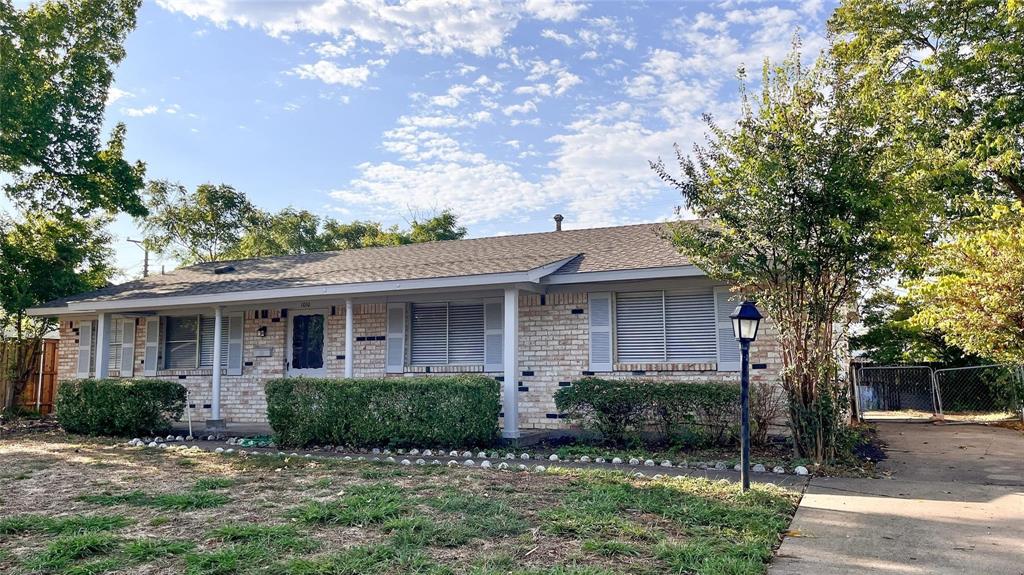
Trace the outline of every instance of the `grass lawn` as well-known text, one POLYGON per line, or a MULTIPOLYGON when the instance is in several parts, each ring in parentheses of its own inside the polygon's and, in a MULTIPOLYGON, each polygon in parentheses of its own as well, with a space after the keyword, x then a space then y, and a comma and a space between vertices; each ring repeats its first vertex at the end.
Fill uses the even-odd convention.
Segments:
POLYGON ((763 573, 782 532, 788 525, 798 494, 771 486, 759 486, 742 496, 735 484, 688 478, 634 479, 618 473, 555 469, 542 474, 430 466, 422 467, 278 457, 245 457, 134 448, 54 433, 15 435, 0 442, 0 572, 83 574, 105 573, 274 574, 450 573, 507 574, 697 573, 731 575, 763 573))

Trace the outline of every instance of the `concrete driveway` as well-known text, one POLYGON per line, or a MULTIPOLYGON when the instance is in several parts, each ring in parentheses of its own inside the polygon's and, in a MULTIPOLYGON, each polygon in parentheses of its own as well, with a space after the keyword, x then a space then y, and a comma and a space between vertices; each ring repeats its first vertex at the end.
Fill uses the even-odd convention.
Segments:
POLYGON ((878 425, 881 437, 889 444, 889 459, 880 467, 891 475, 889 479, 838 479, 812 478, 786 537, 770 569, 768 575, 901 574, 1024 575, 1024 433, 987 426, 884 423, 878 425))

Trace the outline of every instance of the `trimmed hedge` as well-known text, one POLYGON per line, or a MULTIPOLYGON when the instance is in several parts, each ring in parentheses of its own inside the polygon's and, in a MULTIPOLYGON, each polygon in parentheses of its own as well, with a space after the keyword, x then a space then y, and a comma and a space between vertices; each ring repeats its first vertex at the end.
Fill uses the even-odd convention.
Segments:
POLYGON ((435 376, 374 379, 291 378, 272 380, 266 384, 267 413, 278 444, 301 447, 312 443, 361 447, 386 446, 403 447, 443 446, 490 446, 497 438, 500 406, 498 381, 486 376, 435 376))
POLYGON ((171 421, 180 419, 184 411, 186 400, 186 388, 175 382, 151 379, 83 379, 60 382, 55 405, 58 421, 67 432, 94 435, 132 436, 146 434, 161 434, 170 429, 171 421))
POLYGON ((638 439, 643 431, 657 431, 672 442, 681 440, 720 444, 733 441, 739 421, 739 385, 711 382, 671 382, 634 379, 611 380, 589 377, 575 381, 572 386, 559 389, 554 396, 557 408, 586 430, 600 433, 606 441, 620 444, 631 439, 638 439))

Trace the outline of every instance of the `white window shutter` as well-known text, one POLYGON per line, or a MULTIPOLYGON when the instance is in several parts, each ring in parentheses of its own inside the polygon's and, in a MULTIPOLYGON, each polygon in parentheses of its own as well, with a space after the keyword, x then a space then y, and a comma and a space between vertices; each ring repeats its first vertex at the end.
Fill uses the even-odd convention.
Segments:
POLYGON ((79 378, 89 378, 91 375, 90 371, 91 359, 91 345, 93 334, 93 321, 81 321, 79 324, 79 339, 76 375, 79 378))
POLYGON ((612 304, 610 292, 593 292, 588 294, 589 310, 589 349, 590 371, 597 372, 605 372, 612 371, 612 304))
POLYGON ((386 373, 400 373, 404 372, 405 354, 405 339, 406 305, 402 303, 389 303, 387 310, 386 360, 386 373))
POLYGON ((499 301, 484 302, 484 328, 485 350, 484 359, 485 371, 503 371, 503 327, 504 323, 503 312, 503 303, 499 301))
POLYGON ((125 319, 121 321, 121 328, 122 334, 121 338, 120 363, 120 376, 125 378, 134 376, 134 359, 135 337, 135 318, 130 319, 125 319))
POLYGON ((714 289, 716 307, 718 347, 718 358, 717 367, 718 371, 740 371, 740 359, 739 342, 735 339, 732 326, 732 321, 730 317, 738 302, 733 299, 733 295, 727 286, 721 286, 714 289))
POLYGON ((153 376, 157 375, 159 356, 160 330, 160 321, 159 317, 151 317, 146 318, 145 341, 145 350, 143 368, 143 374, 147 376, 153 376))
MULTIPOLYGON (((226 374, 233 376, 242 375, 243 363, 243 339, 244 315, 230 315, 223 318, 227 323, 227 333, 226 374)), ((221 367, 216 365, 215 370, 221 367)))

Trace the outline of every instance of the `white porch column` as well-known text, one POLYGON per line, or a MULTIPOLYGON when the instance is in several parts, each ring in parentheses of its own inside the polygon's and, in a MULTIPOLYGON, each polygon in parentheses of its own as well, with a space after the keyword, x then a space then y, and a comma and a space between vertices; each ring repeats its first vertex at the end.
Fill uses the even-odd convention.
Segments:
POLYGON ((516 438, 520 437, 518 421, 518 289, 512 287, 504 289, 503 355, 503 366, 504 372, 503 393, 503 424, 502 437, 507 438, 516 438))
POLYGON ((95 362, 95 371, 94 376, 98 379, 108 378, 109 374, 109 351, 112 323, 111 315, 108 313, 100 312, 97 317, 95 339, 96 343, 95 362))
POLYGON ((211 402, 211 418, 216 421, 221 419, 220 412, 220 399, 222 371, 221 366, 222 359, 221 355, 222 337, 223 311, 222 307, 218 306, 215 309, 215 319, 213 345, 212 395, 211 402))
POLYGON ((354 371, 354 329, 353 304, 351 299, 345 301, 345 359, 344 376, 352 379, 354 371))

